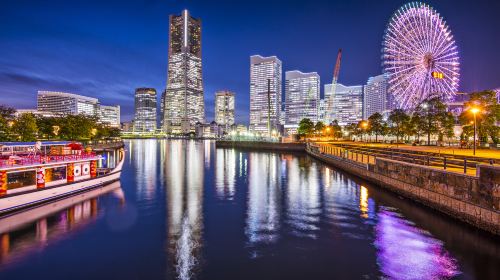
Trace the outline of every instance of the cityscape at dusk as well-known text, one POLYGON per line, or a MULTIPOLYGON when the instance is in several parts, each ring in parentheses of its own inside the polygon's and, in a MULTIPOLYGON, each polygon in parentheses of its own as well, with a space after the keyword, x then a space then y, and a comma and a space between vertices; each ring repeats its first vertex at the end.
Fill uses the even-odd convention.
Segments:
POLYGON ((47 1, 23 0, 2 3, 0 10, 0 234, 0 280, 33 279, 263 279, 388 279, 403 280, 500 279, 500 75, 499 3, 484 0, 378 1, 265 1, 103 0, 47 1))
MULTIPOLYGON (((3 4, 1 11, 0 49, 2 53, 0 67, 0 90, 3 102, 17 108, 36 107, 36 91, 45 90, 68 92, 99 98, 106 103, 121 105, 123 120, 130 121, 133 117, 133 101, 135 87, 154 87, 160 94, 166 86, 168 54, 168 33, 169 15, 188 9, 194 17, 202 19, 203 69, 207 118, 212 121, 215 91, 225 89, 236 92, 236 122, 249 124, 249 56, 258 54, 265 56, 277 55, 283 62, 283 72, 297 69, 306 72, 318 72, 323 84, 331 83, 337 50, 343 48, 343 60, 339 81, 348 85, 364 85, 369 77, 381 74, 381 49, 384 32, 391 15, 406 1, 286 1, 199 1, 55 1, 44 3, 37 1, 9 1, 3 4)), ((495 11, 499 10, 499 3, 488 1, 430 1, 451 28, 459 50, 461 69, 459 91, 468 92, 500 87, 495 71, 500 63, 497 51, 500 47, 497 29, 500 23, 495 11)))

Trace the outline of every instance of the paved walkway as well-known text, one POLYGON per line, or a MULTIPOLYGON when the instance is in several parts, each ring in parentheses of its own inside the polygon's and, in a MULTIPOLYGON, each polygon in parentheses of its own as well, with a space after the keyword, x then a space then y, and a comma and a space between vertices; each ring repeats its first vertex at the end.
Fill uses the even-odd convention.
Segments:
MULTIPOLYGON (((474 157, 473 153, 473 149, 464 149, 456 147, 447 147, 425 146, 415 146, 403 144, 399 144, 371 143, 356 142, 344 141, 340 141, 336 142, 329 142, 335 144, 345 144, 365 146, 372 147, 381 147, 392 148, 405 149, 411 151, 429 152, 446 154, 455 155, 467 156, 474 157)), ((479 157, 495 159, 500 159, 500 150, 486 149, 476 149, 476 157, 479 157)))
MULTIPOLYGON (((442 154, 472 156, 472 151, 467 149, 454 149, 447 147, 429 147, 421 146, 399 145, 393 145, 377 143, 344 142, 333 142, 325 143, 327 142, 318 143, 323 153, 338 156, 346 157, 350 160, 362 163, 367 163, 374 164, 376 156, 385 157, 382 155, 370 155, 355 150, 345 153, 346 149, 330 144, 347 144, 367 148, 371 147, 382 148, 394 148, 407 150, 410 155, 412 151, 440 153, 442 154)), ((481 150, 482 154, 479 154, 479 151, 476 152, 476 156, 481 157, 500 159, 500 151, 494 150, 481 150)), ((449 164, 445 170, 458 173, 464 173, 463 167, 456 167, 449 164)), ((466 170, 466 175, 476 176, 476 168, 472 167, 468 167, 466 170)), ((445 167, 432 164, 426 166, 442 170, 445 167)))

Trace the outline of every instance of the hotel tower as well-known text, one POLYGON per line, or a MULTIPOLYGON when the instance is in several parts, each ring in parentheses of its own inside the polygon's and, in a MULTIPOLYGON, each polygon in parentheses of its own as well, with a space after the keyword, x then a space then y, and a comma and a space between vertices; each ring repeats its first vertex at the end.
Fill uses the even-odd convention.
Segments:
POLYGON ((169 24, 169 38, 168 71, 167 85, 163 107, 163 130, 168 133, 188 133, 194 131, 196 122, 204 123, 205 119, 204 106, 204 93, 202 75, 201 48, 201 20, 192 17, 186 9, 179 15, 170 15, 169 24))

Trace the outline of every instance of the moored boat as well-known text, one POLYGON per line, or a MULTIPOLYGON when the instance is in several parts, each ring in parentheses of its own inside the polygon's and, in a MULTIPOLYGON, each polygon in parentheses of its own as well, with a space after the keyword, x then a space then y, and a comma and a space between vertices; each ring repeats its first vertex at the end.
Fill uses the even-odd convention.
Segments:
POLYGON ((89 147, 84 148, 82 144, 74 142, 39 142, 35 143, 0 143, 0 216, 8 213, 99 187, 114 181, 119 180, 124 159, 124 153, 122 148, 118 148, 115 152, 116 156, 111 165, 105 154, 98 154, 89 147))

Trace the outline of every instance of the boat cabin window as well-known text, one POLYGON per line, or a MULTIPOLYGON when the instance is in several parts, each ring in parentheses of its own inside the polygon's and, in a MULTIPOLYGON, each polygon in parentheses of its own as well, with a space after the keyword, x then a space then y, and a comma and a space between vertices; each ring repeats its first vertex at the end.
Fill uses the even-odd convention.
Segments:
POLYGON ((36 184, 36 174, 35 170, 30 170, 28 171, 21 171, 17 172, 7 173, 7 189, 9 190, 28 186, 32 186, 36 184))
POLYGON ((45 171, 45 182, 47 183, 49 182, 61 180, 65 180, 66 178, 66 167, 64 166, 60 166, 58 167, 46 168, 45 171))

